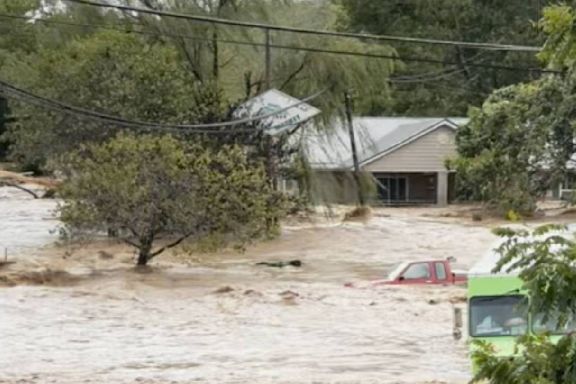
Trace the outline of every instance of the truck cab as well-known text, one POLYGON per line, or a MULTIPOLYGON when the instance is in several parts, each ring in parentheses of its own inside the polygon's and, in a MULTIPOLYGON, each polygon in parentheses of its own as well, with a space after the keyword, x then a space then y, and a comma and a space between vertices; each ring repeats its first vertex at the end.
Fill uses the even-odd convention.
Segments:
POLYGON ((450 258, 445 260, 436 260, 413 262, 405 262, 398 265, 389 275, 384 283, 392 285, 435 285, 464 284, 467 280, 467 275, 465 271, 454 270, 451 265, 454 260, 450 258))

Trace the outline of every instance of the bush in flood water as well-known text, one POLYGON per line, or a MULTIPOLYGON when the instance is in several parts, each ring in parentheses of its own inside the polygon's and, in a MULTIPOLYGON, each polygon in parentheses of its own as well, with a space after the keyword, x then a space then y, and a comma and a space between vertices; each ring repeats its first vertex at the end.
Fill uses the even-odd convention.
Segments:
POLYGON ((87 146, 61 160, 60 166, 67 178, 60 190, 64 203, 60 208, 60 217, 67 233, 72 234, 111 230, 119 239, 139 250, 138 265, 145 265, 156 256, 188 239, 193 239, 212 234, 224 234, 225 238, 241 244, 252 239, 267 235, 273 228, 268 224, 281 213, 281 208, 272 204, 276 197, 266 179, 263 167, 248 160, 241 148, 228 146, 215 150, 197 145, 186 144, 170 136, 144 136, 120 135, 105 144, 87 146))

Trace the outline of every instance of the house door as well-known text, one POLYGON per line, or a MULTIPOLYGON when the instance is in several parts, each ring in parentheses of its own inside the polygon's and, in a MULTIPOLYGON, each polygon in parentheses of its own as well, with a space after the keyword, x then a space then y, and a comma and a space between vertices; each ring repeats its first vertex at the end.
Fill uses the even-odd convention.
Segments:
POLYGON ((407 201, 408 193, 407 194, 408 186, 406 177, 378 177, 378 190, 380 198, 384 201, 389 203, 398 202, 403 202, 407 201))

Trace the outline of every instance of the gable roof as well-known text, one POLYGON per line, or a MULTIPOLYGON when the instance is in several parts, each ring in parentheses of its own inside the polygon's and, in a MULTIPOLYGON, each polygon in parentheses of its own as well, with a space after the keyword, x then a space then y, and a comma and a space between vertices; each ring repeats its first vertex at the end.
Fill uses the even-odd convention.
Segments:
MULTIPOLYGON (((365 165, 395 151, 421 137, 441 127, 448 127, 455 130, 460 126, 466 124, 469 119, 461 118, 392 118, 358 117, 353 120, 356 136, 357 151, 360 164, 365 165)), ((304 134, 304 148, 310 164, 313 169, 336 170, 352 169, 353 165, 348 130, 339 120, 334 126, 332 132, 311 134, 304 134)))

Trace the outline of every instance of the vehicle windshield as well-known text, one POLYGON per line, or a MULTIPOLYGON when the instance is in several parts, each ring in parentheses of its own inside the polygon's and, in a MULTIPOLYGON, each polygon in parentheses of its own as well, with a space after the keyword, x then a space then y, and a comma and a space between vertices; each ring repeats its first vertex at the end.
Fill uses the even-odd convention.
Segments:
POLYGON ((391 281, 396 280, 400 273, 402 273, 405 268, 406 268, 408 264, 405 262, 401 263, 399 263, 394 265, 393 269, 391 271, 388 275, 387 280, 391 281))
POLYGON ((507 336, 514 336, 526 334, 528 327, 528 318, 526 309, 523 303, 524 296, 477 297, 470 299, 470 332, 471 336, 484 337, 507 336))

